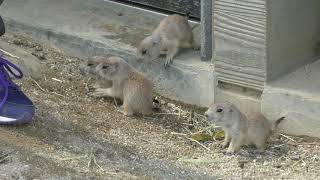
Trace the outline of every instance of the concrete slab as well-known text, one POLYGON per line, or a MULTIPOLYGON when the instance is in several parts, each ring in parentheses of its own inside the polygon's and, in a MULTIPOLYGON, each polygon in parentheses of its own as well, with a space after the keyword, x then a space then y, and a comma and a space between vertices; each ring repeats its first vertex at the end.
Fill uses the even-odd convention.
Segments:
POLYGON ((311 64, 306 65, 291 73, 272 82, 268 83, 262 95, 261 106, 262 111, 271 121, 283 115, 287 117, 287 120, 280 124, 279 128, 288 134, 313 136, 316 137, 320 137, 320 121, 318 118, 320 115, 320 60, 319 60, 311 64))
MULTIPOLYGON (((145 36, 149 34, 164 16, 160 14, 147 12, 124 6, 105 0, 68 0, 70 1, 58 0, 54 1, 48 0, 11 0, 4 2, 0 9, 1 13, 5 20, 9 31, 18 31, 32 35, 34 37, 51 43, 57 47, 64 50, 69 54, 84 58, 95 55, 112 54, 121 56, 139 69, 153 77, 156 83, 156 90, 161 94, 168 97, 190 103, 204 106, 209 104, 213 99, 214 80, 213 69, 210 62, 201 62, 199 51, 192 50, 181 52, 175 60, 171 67, 166 70, 163 67, 163 62, 150 65, 142 64, 138 63, 135 56, 136 46, 145 36)), ((196 41, 199 41, 199 33, 195 33, 196 41)), ((198 28, 195 32, 199 32, 198 28)))

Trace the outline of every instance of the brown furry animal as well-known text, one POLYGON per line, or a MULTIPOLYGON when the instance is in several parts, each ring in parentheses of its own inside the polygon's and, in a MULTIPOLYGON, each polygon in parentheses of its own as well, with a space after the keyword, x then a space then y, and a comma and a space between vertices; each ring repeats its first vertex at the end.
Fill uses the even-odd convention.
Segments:
POLYGON ((161 54, 166 54, 166 58, 165 67, 166 67, 172 62, 174 57, 178 52, 180 48, 197 48, 194 42, 193 36, 192 29, 188 22, 188 16, 185 17, 180 15, 175 14, 166 17, 162 20, 158 26, 151 35, 142 40, 137 49, 137 55, 139 59, 143 59, 148 61, 152 61, 157 58, 161 54))
POLYGON ((152 91, 153 85, 152 81, 143 74, 139 72, 120 57, 110 57, 105 59, 101 59, 100 62, 96 67, 96 73, 103 79, 107 81, 112 81, 112 87, 105 89, 99 88, 94 91, 93 95, 97 97, 100 96, 106 96, 115 97, 119 98, 123 100, 123 113, 126 115, 133 115, 133 113, 141 113, 145 115, 148 115, 152 113, 153 105, 153 100, 152 91))
POLYGON ((242 145, 247 144, 254 144, 260 150, 264 150, 266 141, 280 122, 285 118, 283 117, 279 118, 274 124, 270 124, 268 120, 260 113, 252 114, 248 118, 243 114, 231 103, 226 102, 224 103, 214 103, 210 105, 209 109, 205 112, 205 116, 207 117, 210 122, 214 123, 219 126, 221 126, 225 133, 225 139, 223 145, 224 148, 228 146, 227 153, 233 153, 239 150, 242 145))

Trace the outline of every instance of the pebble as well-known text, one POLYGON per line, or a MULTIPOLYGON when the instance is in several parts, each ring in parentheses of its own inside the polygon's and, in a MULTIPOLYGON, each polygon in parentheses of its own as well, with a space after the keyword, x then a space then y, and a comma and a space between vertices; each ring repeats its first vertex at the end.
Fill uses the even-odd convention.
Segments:
POLYGON ((295 160, 296 161, 300 159, 300 156, 298 155, 293 155, 292 157, 291 155, 291 160, 295 160))

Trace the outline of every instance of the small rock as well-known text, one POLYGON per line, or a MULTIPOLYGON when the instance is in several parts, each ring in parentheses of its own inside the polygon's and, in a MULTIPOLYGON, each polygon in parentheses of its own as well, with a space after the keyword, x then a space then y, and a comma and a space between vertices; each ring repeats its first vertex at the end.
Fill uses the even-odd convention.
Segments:
POLYGON ((291 155, 291 160, 295 160, 296 161, 300 159, 300 156, 298 155, 293 155, 292 157, 291 155))
POLYGON ((123 16, 123 13, 119 12, 121 13, 116 14, 119 16, 123 16))
POLYGON ((279 168, 283 167, 282 166, 281 164, 277 164, 275 165, 274 166, 274 167, 279 168))
POLYGON ((239 168, 243 169, 246 162, 244 161, 239 161, 239 168))
POLYGON ((173 105, 175 104, 169 103, 166 105, 170 108, 175 108, 177 106, 173 105))
POLYGON ((36 46, 35 49, 35 51, 43 51, 43 48, 40 46, 36 46))

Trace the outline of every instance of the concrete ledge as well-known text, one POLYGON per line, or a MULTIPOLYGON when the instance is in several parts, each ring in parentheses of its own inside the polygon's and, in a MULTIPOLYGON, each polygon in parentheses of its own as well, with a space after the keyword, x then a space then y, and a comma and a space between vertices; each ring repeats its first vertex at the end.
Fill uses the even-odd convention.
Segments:
POLYGON ((86 58, 95 55, 113 54, 122 57, 132 64, 137 68, 153 77, 156 85, 156 91, 164 96, 189 103, 204 106, 208 105, 213 99, 214 82, 213 69, 210 62, 204 62, 200 60, 200 52, 191 50, 181 52, 175 60, 173 64, 168 69, 164 69, 162 62, 151 64, 141 64, 136 61, 135 53, 136 51, 135 44, 148 34, 159 22, 165 16, 146 12, 125 6, 120 6, 109 1, 95 0, 88 1, 84 0, 72 0, 70 1, 58 0, 53 3, 49 0, 28 0, 23 2, 23 7, 20 0, 12 0, 4 2, 1 11, 9 31, 13 31, 25 33, 51 44, 71 55, 86 58), (121 17, 118 13, 122 13, 121 17))
POLYGON ((267 87, 263 94, 262 99, 262 111, 267 118, 271 120, 275 120, 279 117, 284 115, 287 119, 278 126, 280 130, 286 133, 294 135, 306 135, 316 137, 320 137, 320 120, 315 117, 320 117, 320 99, 306 99, 305 97, 290 93, 286 90, 282 90, 270 87, 267 87))
POLYGON ((318 61, 300 68, 296 71, 268 84, 263 92, 261 104, 262 111, 267 118, 274 120, 283 115, 288 119, 280 124, 279 128, 286 133, 296 135, 306 135, 316 137, 320 137, 320 120, 317 118, 320 117, 320 59, 318 61))

